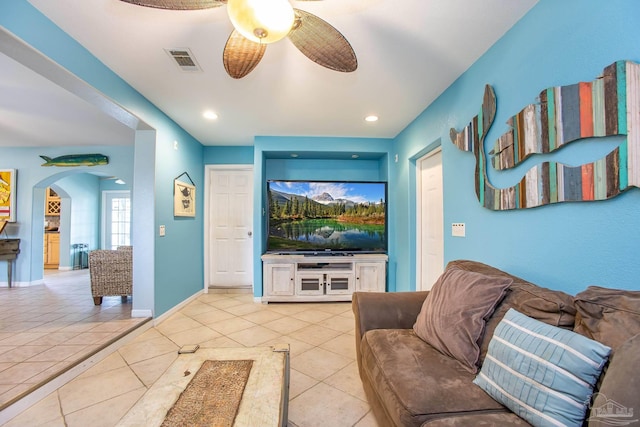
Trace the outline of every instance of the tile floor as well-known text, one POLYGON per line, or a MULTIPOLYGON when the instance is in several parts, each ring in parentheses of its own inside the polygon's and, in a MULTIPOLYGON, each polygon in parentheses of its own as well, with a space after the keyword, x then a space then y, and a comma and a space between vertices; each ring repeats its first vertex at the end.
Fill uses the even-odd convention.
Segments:
POLYGON ((254 303, 251 294, 207 293, 200 296, 159 324, 147 330, 65 385, 8 422, 5 426, 115 426, 119 421, 173 362, 181 345, 198 343, 202 348, 259 346, 285 342, 291 345, 291 371, 289 423, 292 427, 356 426, 361 427, 377 426, 366 400, 358 374, 355 359, 354 321, 350 303, 306 303, 288 304, 280 303, 264 304, 254 303))
POLYGON ((140 324, 146 319, 131 319, 131 300, 123 304, 120 297, 105 297, 101 306, 94 306, 90 291, 88 270, 61 272, 48 270, 45 275, 45 284, 26 287, 0 288, 0 407, 51 377, 68 368, 105 344, 140 324))

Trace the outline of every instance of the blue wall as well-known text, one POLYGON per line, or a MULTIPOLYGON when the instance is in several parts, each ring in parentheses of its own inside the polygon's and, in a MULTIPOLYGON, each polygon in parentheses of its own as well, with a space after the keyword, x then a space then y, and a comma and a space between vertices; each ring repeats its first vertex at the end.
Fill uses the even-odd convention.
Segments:
MULTIPOLYGON (((639 290, 640 264, 637 259, 640 237, 640 190, 635 188, 610 201, 566 203, 518 211, 493 212, 480 207, 474 189, 474 155, 457 150, 449 140, 449 128, 461 130, 480 109, 485 84, 493 85, 497 99, 497 116, 485 143, 489 146, 507 129, 506 120, 528 104, 533 103, 541 90, 551 86, 571 84, 595 79, 605 67, 617 60, 640 60, 640 2, 633 0, 541 0, 534 8, 395 139, 404 164, 396 172, 399 187, 412 188, 412 156, 440 139, 442 143, 444 184, 445 262, 460 258, 473 259, 491 264, 539 284, 574 294, 590 285, 639 290), (466 222, 466 238, 450 237, 451 222, 466 222)), ((573 150, 530 160, 510 173, 491 173, 489 179, 501 188, 516 184, 530 167, 537 162, 560 159, 575 164, 594 161, 613 147, 610 140, 603 149, 598 143, 579 143, 573 150)), ((415 226, 398 227, 398 289, 415 289, 415 226)), ((408 206, 407 212, 415 212, 415 199, 410 191, 396 200, 397 206, 408 206)), ((410 214, 402 213, 398 218, 398 224, 414 224, 410 214)))
MULTIPOLYGON (((63 195, 68 202, 70 196, 78 196, 78 202, 86 196, 86 184, 78 185, 74 176, 85 176, 92 173, 98 173, 110 176, 121 176, 125 181, 131 179, 133 168, 132 156, 133 146, 109 146, 99 147, 86 147, 26 148, 0 148, 0 169, 12 168, 17 170, 16 207, 16 222, 8 224, 6 230, 9 237, 21 239, 21 252, 16 261, 14 280, 18 283, 27 284, 40 281, 43 276, 43 265, 42 244, 44 224, 44 191, 46 187, 55 184, 64 191, 63 195), (40 166, 43 162, 39 155, 45 155, 52 158, 62 155, 71 154, 94 153, 97 152, 107 155, 111 162, 107 165, 87 167, 61 168, 40 166)), ((69 243, 77 243, 71 240, 71 235, 66 232, 60 250, 68 252, 69 243)), ((69 215, 67 223, 69 227, 74 208, 72 204, 65 204, 65 215, 69 215)), ((61 267, 69 266, 69 256, 65 252, 61 257, 61 267)), ((74 224, 73 229, 81 235, 75 237, 79 238, 86 233, 92 233, 83 227, 76 229, 74 224)), ((6 262, 0 264, 0 278, 6 277, 6 262)), ((96 225, 88 225, 89 229, 96 225)), ((95 197, 99 197, 96 190, 95 197)))
MULTIPOLYGON (((133 183, 134 194, 152 195, 154 203, 137 204, 133 197, 134 221, 136 217, 154 221, 154 234, 137 234, 143 242, 138 242, 139 247, 154 247, 153 258, 144 253, 145 265, 134 263, 134 277, 136 265, 143 270, 150 270, 144 277, 153 276, 152 285, 146 285, 144 298, 134 298, 134 310, 153 312, 157 316, 201 290, 204 283, 202 191, 197 193, 197 215, 195 219, 185 220, 173 218, 173 179, 184 171, 188 172, 198 188, 203 189, 203 146, 79 44, 56 26, 25 0, 0 1, 0 25, 135 115, 155 130, 155 158, 150 159, 146 142, 148 135, 139 136, 144 130, 137 130, 133 157, 130 153, 124 162, 130 167, 125 177, 120 174, 126 182, 140 171, 148 171, 147 165, 140 160, 130 168, 136 153, 139 149, 138 138, 145 139, 145 153, 136 157, 147 160, 154 168, 155 178, 153 183, 145 183, 146 188, 139 188, 133 183), (160 238, 157 234, 159 224, 167 225, 167 237, 160 238), (178 141, 178 150, 174 150, 174 141, 178 141), (146 307, 136 306, 143 300, 146 307), (151 300, 155 301, 154 306, 149 306, 151 300)), ((31 186, 27 188, 17 194, 29 194, 31 186)), ((33 172, 28 168, 22 168, 25 175, 33 172)), ((18 210, 24 201, 19 195, 18 210)), ((2 160, 11 163, 12 159, 2 156, 2 160)), ((24 270, 19 264, 29 260, 18 261, 20 271, 24 270)))

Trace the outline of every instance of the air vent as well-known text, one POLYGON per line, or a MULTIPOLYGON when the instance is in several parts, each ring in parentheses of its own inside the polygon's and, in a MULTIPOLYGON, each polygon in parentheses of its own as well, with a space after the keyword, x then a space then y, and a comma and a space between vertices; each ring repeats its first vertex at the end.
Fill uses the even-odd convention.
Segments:
POLYGON ((175 48, 173 49, 165 49, 168 55, 170 55, 179 68, 183 71, 190 72, 197 72, 202 71, 193 54, 188 48, 175 48))

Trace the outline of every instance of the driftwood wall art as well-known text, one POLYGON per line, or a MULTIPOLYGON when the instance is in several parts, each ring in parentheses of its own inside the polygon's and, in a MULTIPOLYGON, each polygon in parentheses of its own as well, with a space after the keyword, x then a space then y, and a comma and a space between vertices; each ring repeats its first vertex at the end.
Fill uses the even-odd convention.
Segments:
POLYGON ((573 167, 554 162, 545 162, 532 167, 518 184, 507 188, 495 188, 488 180, 486 170, 485 137, 495 118, 496 100, 493 89, 487 84, 480 113, 461 132, 451 129, 450 135, 453 143, 461 150, 474 152, 476 159, 475 190, 481 205, 492 210, 506 210, 528 208, 562 202, 603 200, 615 197, 632 186, 640 187, 640 64, 629 61, 618 61, 606 67, 602 75, 592 82, 581 82, 576 84, 545 89, 539 94, 539 103, 527 106, 507 122, 511 129, 498 138, 489 154, 492 166, 498 170, 513 168, 532 155, 552 152, 567 144, 584 138, 626 135, 625 140, 609 154, 594 162, 573 167))

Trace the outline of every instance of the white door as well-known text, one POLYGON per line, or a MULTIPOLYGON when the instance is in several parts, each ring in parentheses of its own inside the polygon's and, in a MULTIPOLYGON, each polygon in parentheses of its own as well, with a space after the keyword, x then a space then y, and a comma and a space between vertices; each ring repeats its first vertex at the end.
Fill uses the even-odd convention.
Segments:
POLYGON ((417 219, 417 290, 429 290, 443 271, 444 256, 443 227, 443 193, 442 170, 442 158, 441 151, 439 148, 417 160, 417 219))
POLYGON ((127 246, 131 244, 130 240, 131 232, 131 200, 129 191, 103 191, 102 207, 103 211, 102 220, 102 229, 103 231, 101 249, 117 249, 118 246, 127 246))
POLYGON ((252 287, 253 277, 253 244, 252 240, 253 204, 253 170, 211 169, 209 179, 209 207, 208 211, 209 249, 209 269, 208 287, 252 287))

